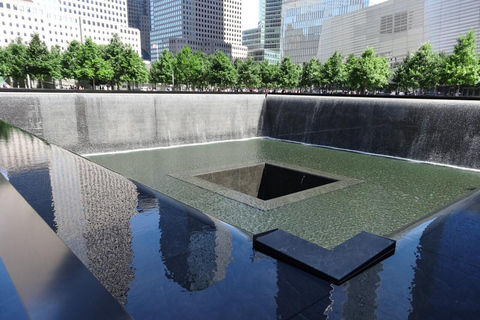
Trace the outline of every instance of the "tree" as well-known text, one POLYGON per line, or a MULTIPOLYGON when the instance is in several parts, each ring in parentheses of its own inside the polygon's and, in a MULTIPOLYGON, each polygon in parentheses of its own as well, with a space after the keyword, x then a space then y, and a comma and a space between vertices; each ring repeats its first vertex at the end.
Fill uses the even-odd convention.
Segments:
POLYGON ((359 88, 363 95, 367 89, 374 90, 379 87, 387 85, 390 73, 386 58, 376 56, 373 48, 367 47, 360 58, 352 59, 349 66, 349 83, 355 88, 359 88))
POLYGON ((320 87, 322 79, 322 67, 320 63, 317 59, 313 58, 308 62, 306 63, 302 70, 300 85, 302 87, 310 88, 315 87, 320 87))
POLYGON ((62 52, 60 46, 56 45, 51 48, 51 49, 49 53, 49 57, 47 67, 48 71, 47 76, 51 78, 53 80, 62 78, 62 52))
POLYGON ((407 75, 411 82, 413 88, 420 89, 433 89, 439 84, 440 76, 439 72, 440 62, 439 55, 433 51, 433 47, 431 43, 424 43, 413 55, 409 62, 408 75, 407 75))
POLYGON ((112 67, 113 72, 112 83, 112 87, 116 84, 118 89, 120 84, 124 82, 122 78, 126 71, 126 64, 124 55, 127 47, 121 40, 120 36, 117 34, 113 34, 108 45, 104 49, 104 59, 108 61, 112 67))
POLYGON ((237 86, 247 88, 257 88, 261 86, 261 82, 260 69, 258 64, 254 62, 252 58, 249 58, 245 60, 236 59, 234 64, 238 74, 237 86))
POLYGON ((61 62, 62 66, 62 77, 65 79, 77 79, 76 70, 80 69, 80 51, 81 43, 76 40, 74 40, 69 43, 67 50, 63 53, 61 62))
POLYGON ((282 88, 288 89, 298 87, 300 79, 300 73, 296 65, 292 63, 290 57, 285 57, 281 62, 279 68, 279 83, 282 88))
POLYGON ((221 88, 230 88, 234 86, 237 80, 237 71, 233 66, 228 56, 221 51, 217 51, 215 55, 211 55, 209 58, 210 62, 209 79, 211 84, 221 88))
POLYGON ((356 79, 354 79, 354 71, 357 67, 358 61, 360 59, 353 54, 349 54, 346 59, 345 64, 346 80, 346 84, 349 89, 353 90, 358 89, 357 86, 356 79))
POLYGON ((264 62, 260 64, 260 75, 262 84, 262 88, 263 87, 267 89, 277 88, 279 86, 278 79, 280 71, 278 62, 277 64, 271 64, 267 61, 264 61, 264 62))
POLYGON ((168 85, 173 83, 173 70, 175 62, 175 58, 171 52, 165 49, 161 54, 158 60, 151 64, 150 75, 151 82, 158 83, 162 83, 168 85))
POLYGON ((148 73, 142 59, 134 49, 127 45, 121 57, 121 67, 123 71, 122 75, 120 77, 120 83, 128 82, 130 87, 130 82, 138 82, 143 83, 148 81, 148 73))
POLYGON ((480 80, 480 73, 479 58, 476 49, 476 36, 474 30, 470 30, 466 35, 458 38, 454 50, 453 54, 446 58, 445 65, 442 71, 443 73, 442 77, 446 84, 456 85, 457 89, 457 94, 458 94, 462 85, 476 85, 480 80))
POLYGON ((95 90, 95 86, 98 81, 103 82, 107 82, 111 81, 114 75, 113 69, 109 62, 103 59, 101 49, 90 38, 86 38, 85 44, 80 45, 78 56, 78 67, 75 71, 75 78, 81 80, 87 80, 92 82, 93 89, 95 90))
POLYGON ((190 65, 190 60, 192 56, 191 50, 189 46, 185 46, 177 53, 175 57, 174 74, 176 84, 184 84, 188 85, 191 84, 190 69, 189 71, 190 65))
POLYGON ((49 64, 50 56, 48 48, 45 43, 46 42, 41 41, 39 36, 36 32, 32 37, 29 43, 27 51, 27 62, 26 66, 29 72, 33 79, 37 79, 40 83, 43 89, 43 83, 46 77, 48 77, 50 73, 49 64))
POLYGON ((396 70, 395 71, 393 76, 392 81, 395 85, 397 89, 398 90, 402 90, 402 89, 406 91, 410 88, 412 87, 412 82, 410 76, 411 60, 411 56, 409 52, 402 62, 398 65, 396 70))
POLYGON ((337 51, 325 62, 322 72, 323 83, 326 84, 329 89, 338 89, 342 87, 345 83, 346 79, 346 70, 342 55, 337 51))
MULTIPOLYGON (((27 46, 23 44, 21 38, 16 38, 15 42, 11 43, 6 47, 7 55, 10 59, 9 70, 9 76, 13 77, 16 80, 25 79, 27 75, 27 71, 26 67, 28 62, 28 50, 27 46)), ((27 88, 29 85, 27 82, 27 88)))
POLYGON ((193 53, 195 68, 195 70, 192 76, 192 82, 195 86, 200 87, 203 89, 208 86, 208 78, 210 67, 210 62, 207 56, 204 52, 198 50, 193 53))
POLYGON ((11 73, 10 68, 11 58, 8 51, 4 48, 0 47, 0 77, 9 77, 11 73))

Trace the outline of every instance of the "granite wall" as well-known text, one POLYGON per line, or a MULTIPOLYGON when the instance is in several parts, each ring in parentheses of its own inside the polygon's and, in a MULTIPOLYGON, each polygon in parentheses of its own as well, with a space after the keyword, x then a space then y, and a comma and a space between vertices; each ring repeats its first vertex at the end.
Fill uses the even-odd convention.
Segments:
POLYGON ((267 98, 263 116, 262 135, 274 138, 361 151, 379 154, 474 168, 480 168, 480 101, 436 99, 414 99, 351 97, 293 96, 274 95, 267 98))
POLYGON ((266 98, 261 94, 193 94, 189 93, 159 94, 44 92, 0 92, 0 118, 60 146, 81 154, 240 139, 261 136, 368 152, 372 153, 480 169, 480 102, 473 100, 422 99, 366 97, 339 97, 296 95, 270 95, 266 98))
POLYGON ((265 95, 207 94, 148 94, 108 93, 83 93, 63 92, 59 93, 3 92, 0 95, 0 119, 6 121, 62 147, 81 154, 198 143, 256 137, 259 132, 259 122, 265 95))

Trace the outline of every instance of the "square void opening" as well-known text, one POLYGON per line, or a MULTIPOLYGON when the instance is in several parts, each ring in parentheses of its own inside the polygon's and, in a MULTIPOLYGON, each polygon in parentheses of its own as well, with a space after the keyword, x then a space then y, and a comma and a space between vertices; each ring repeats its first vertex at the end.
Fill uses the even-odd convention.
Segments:
POLYGON ((195 177, 205 180, 235 191, 266 201, 314 188, 323 186, 340 181, 336 179, 267 163, 220 171, 197 175, 195 177))

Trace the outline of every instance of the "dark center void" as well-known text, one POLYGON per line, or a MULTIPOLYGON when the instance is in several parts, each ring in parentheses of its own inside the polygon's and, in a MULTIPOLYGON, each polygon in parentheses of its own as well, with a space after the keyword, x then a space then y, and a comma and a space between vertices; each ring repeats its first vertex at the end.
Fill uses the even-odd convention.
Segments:
POLYGON ((338 180, 281 166, 266 163, 256 165, 220 171, 198 175, 196 177, 257 198, 263 200, 269 200, 336 182, 338 180))

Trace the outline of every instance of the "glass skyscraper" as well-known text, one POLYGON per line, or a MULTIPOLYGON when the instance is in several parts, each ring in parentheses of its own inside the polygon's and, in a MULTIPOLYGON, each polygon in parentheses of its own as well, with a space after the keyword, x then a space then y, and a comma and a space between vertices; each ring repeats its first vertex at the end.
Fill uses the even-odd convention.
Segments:
POLYGON ((199 50, 209 54, 214 54, 217 50, 221 50, 233 58, 246 58, 247 48, 241 46, 241 24, 242 4, 241 0, 150 0, 151 12, 151 34, 150 38, 151 44, 152 61, 158 60, 158 54, 167 49, 175 54, 185 46, 189 46, 193 50, 199 50))
POLYGON ((279 61, 280 53, 281 14, 282 6, 282 0, 260 0, 259 13, 259 24, 257 28, 246 30, 242 32, 242 44, 248 47, 248 55, 256 61, 268 61, 272 63, 279 61))
POLYGON ((281 56, 291 56, 293 63, 304 63, 317 55, 319 43, 323 22, 328 19, 368 7, 369 5, 378 4, 387 0, 285 0, 283 3, 283 8, 281 20, 281 56))

